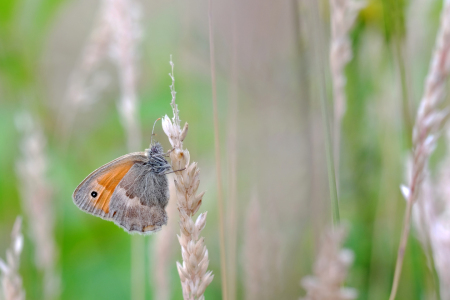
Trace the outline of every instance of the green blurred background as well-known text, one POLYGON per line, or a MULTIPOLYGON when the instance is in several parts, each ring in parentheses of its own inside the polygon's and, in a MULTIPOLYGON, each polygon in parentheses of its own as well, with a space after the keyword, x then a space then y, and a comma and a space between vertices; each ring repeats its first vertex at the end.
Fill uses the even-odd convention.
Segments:
MULTIPOLYGON (((245 268, 246 223, 252 212, 248 208, 251 197, 258 199, 265 243, 261 245, 262 260, 261 299, 295 299, 305 294, 298 281, 311 272, 320 235, 331 223, 323 125, 319 99, 320 91, 326 91, 332 108, 328 62, 329 20, 329 1, 212 0, 218 92, 219 117, 226 221, 237 226, 237 299, 246 299, 245 268), (234 215, 227 201, 233 176, 230 172, 230 129, 237 127, 236 142, 238 204, 234 215), (321 79, 320 67, 315 61, 321 62, 326 74, 326 84, 321 79), (238 100, 234 113, 230 107, 231 96, 238 100)), ((81 212, 72 202, 71 195, 76 186, 94 169, 127 152, 126 137, 117 108, 120 93, 116 67, 106 60, 98 71, 106 83, 95 99, 73 114, 73 129, 61 133, 61 123, 71 111, 66 95, 72 72, 78 66, 99 10, 100 2, 87 0, 1 0, 0 5, 0 257, 9 248, 11 228, 17 215, 23 215, 25 240, 20 269, 28 299, 43 299, 43 273, 36 266, 29 217, 24 211, 16 165, 23 157, 21 143, 23 136, 15 125, 19 114, 27 110, 42 128, 46 142, 44 153, 47 158, 46 180, 50 186, 57 247, 57 271, 61 279, 61 299, 129 299, 131 295, 131 236, 112 223, 81 212)), ((443 1, 370 0, 358 17, 351 35, 354 57, 346 69, 348 103, 343 122, 339 173, 341 216, 350 230, 345 246, 354 251, 355 260, 345 284, 359 290, 358 299, 386 299, 390 292, 405 203, 398 187, 404 182, 405 163, 410 147, 411 128, 434 43, 443 1)), ((173 55, 178 103, 182 120, 190 124, 185 146, 201 169, 200 191, 207 190, 200 211, 209 211, 204 235, 215 279, 204 294, 207 299, 221 299, 218 217, 214 157, 214 141, 208 35, 208 1, 156 1, 138 1, 142 30, 138 50, 137 92, 139 103, 138 111, 143 143, 138 152, 149 145, 154 119, 171 113, 169 54, 173 55)), ((397 299, 428 299, 434 288, 421 246, 413 236, 409 242, 397 299)), ((157 235, 137 238, 145 240, 145 255, 139 259, 145 267, 145 299, 155 299, 158 254, 157 250, 157 235)), ((176 239, 177 214, 168 217, 172 227, 168 268, 171 299, 183 298, 175 261, 181 261, 180 247, 176 239)), ((155 136, 167 150, 170 145, 158 124, 155 136)))

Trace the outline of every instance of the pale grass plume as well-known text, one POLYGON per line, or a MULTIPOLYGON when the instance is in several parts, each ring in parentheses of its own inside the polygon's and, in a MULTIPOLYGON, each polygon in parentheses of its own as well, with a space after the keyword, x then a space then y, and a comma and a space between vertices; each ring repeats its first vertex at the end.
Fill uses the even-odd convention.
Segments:
POLYGON ((342 245, 346 236, 346 230, 341 226, 327 232, 323 235, 320 247, 313 269, 313 275, 304 277, 301 282, 301 284, 307 292, 305 297, 301 300, 347 300, 356 299, 357 293, 354 288, 343 287, 349 268, 353 261, 353 252, 348 249, 342 249, 342 245))
POLYGON ((84 48, 78 64, 74 69, 69 77, 68 86, 65 95, 65 103, 63 104, 58 123, 60 124, 61 134, 64 136, 69 136, 72 130, 74 119, 81 108, 89 107, 95 100, 98 93, 106 86, 107 82, 106 75, 98 71, 99 66, 108 57, 108 47, 110 42, 111 28, 106 17, 109 7, 109 1, 105 0, 101 2, 94 27, 84 48))
POLYGON ((52 191, 47 175, 48 163, 46 153, 46 140, 42 129, 35 119, 28 113, 24 113, 16 117, 17 128, 22 132, 23 136, 20 146, 21 156, 16 165, 17 172, 20 184, 20 191, 23 209, 29 221, 29 234, 35 246, 35 262, 38 269, 43 272, 44 280, 44 293, 43 298, 48 299, 55 299, 59 297, 60 291, 60 277, 57 269, 58 251, 55 239, 55 217, 53 196, 52 191))
POLYGON ((365 2, 352 0, 330 0, 331 33, 330 50, 329 56, 331 71, 333 86, 334 105, 335 111, 334 115, 336 122, 340 122, 346 110, 346 96, 345 92, 346 78, 344 71, 345 67, 352 58, 352 53, 351 42, 349 37, 349 33, 354 24, 356 18, 360 10, 365 6, 365 2))
POLYGON ((88 84, 91 76, 95 75, 95 71, 97 71, 100 64, 107 58, 108 46, 110 42, 111 28, 107 21, 106 16, 108 12, 110 1, 101 1, 99 10, 94 27, 83 50, 79 63, 70 76, 66 98, 76 106, 82 106, 89 105, 94 99, 95 94, 90 93, 91 88, 88 84))
POLYGON ((116 66, 121 94, 118 108, 123 125, 126 131, 128 149, 135 151, 140 148, 141 140, 140 129, 138 125, 137 110, 136 82, 137 74, 137 47, 142 35, 142 31, 140 23, 140 12, 138 3, 133 0, 102 0, 96 23, 85 47, 79 64, 72 73, 66 94, 67 104, 63 108, 68 113, 60 114, 64 116, 60 121, 63 126, 64 134, 70 134, 74 116, 79 109, 89 106, 98 95, 99 91, 105 87, 107 75, 99 71, 100 64, 109 58, 116 66))
POLYGON ((172 97, 171 105, 173 110, 173 116, 172 120, 166 115, 162 121, 163 130, 168 137, 169 141, 173 148, 170 153, 172 168, 175 171, 174 182, 176 189, 177 203, 180 219, 180 235, 178 235, 178 240, 181 246, 181 250, 183 263, 176 262, 181 282, 184 300, 204 299, 204 293, 206 288, 212 281, 214 276, 211 271, 207 271, 209 262, 208 251, 204 243, 204 239, 200 235, 206 224, 206 212, 200 214, 194 223, 193 217, 199 209, 201 205, 204 192, 196 194, 200 183, 199 174, 199 169, 196 162, 190 164, 190 155, 187 149, 183 149, 183 143, 188 131, 188 126, 187 122, 181 130, 178 107, 175 102, 175 82, 173 70, 174 65, 171 58, 170 63, 173 71, 169 74, 172 79, 171 91, 172 97))
POLYGON ((405 251, 410 229, 412 207, 418 198, 426 173, 429 157, 434 150, 442 127, 448 116, 448 109, 440 109, 440 105, 444 98, 445 84, 450 68, 449 52, 450 48, 450 1, 446 0, 444 6, 441 16, 441 23, 437 37, 434 52, 426 80, 425 85, 425 91, 420 103, 413 131, 413 148, 411 173, 409 174, 410 182, 408 187, 402 187, 402 193, 407 196, 407 202, 402 234, 398 251, 394 277, 390 298, 390 300, 394 300, 396 295, 401 273, 405 251))
POLYGON ((442 299, 450 299, 450 255, 449 257, 450 249, 450 213, 449 204, 447 203, 444 213, 437 215, 435 220, 430 223, 429 231, 433 255, 435 267, 440 281, 440 294, 442 299))
MULTIPOLYGON (((439 178, 434 181, 431 177, 430 172, 426 171, 421 192, 417 200, 418 204, 413 209, 413 223, 418 233, 418 237, 426 250, 431 245, 431 251, 433 256, 434 266, 439 277, 440 295, 442 299, 450 299, 450 199, 450 155, 448 152, 447 156, 440 166, 438 174, 439 178)), ((450 137, 448 132, 447 141, 447 152, 450 149, 450 137)))
POLYGON ((1 284, 2 290, 1 288, 0 292, 3 292, 3 300, 25 300, 25 292, 22 283, 22 279, 18 271, 20 263, 20 255, 22 251, 24 240, 21 231, 22 220, 21 216, 17 217, 12 230, 11 235, 12 240, 10 248, 6 252, 6 260, 0 259, 0 266, 1 284))
POLYGON ((363 1, 347 0, 330 0, 331 35, 329 59, 330 63, 331 75, 333 89, 334 109, 334 158, 337 175, 339 168, 339 156, 340 140, 341 122, 346 110, 346 97, 345 88, 346 82, 345 67, 352 58, 352 54, 351 41, 349 37, 349 33, 359 12, 365 5, 363 1))
POLYGON ((141 133, 138 120, 137 108, 138 104, 137 102, 136 83, 138 71, 137 70, 137 47, 141 37, 142 30, 140 24, 140 10, 137 2, 132 0, 108 0, 109 6, 105 17, 111 29, 111 39, 109 47, 109 51, 110 57, 117 67, 119 78, 121 97, 118 108, 127 137, 127 144, 129 151, 135 151, 141 147, 141 133))

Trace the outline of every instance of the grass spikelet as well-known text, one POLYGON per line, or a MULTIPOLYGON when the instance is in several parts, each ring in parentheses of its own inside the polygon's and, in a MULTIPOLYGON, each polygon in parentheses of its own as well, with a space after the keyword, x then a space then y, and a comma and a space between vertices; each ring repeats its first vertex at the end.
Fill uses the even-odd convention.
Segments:
POLYGON ((353 252, 348 249, 341 249, 346 233, 343 227, 341 226, 327 232, 323 236, 320 249, 314 265, 313 276, 307 276, 302 279, 301 284, 307 292, 306 296, 301 300, 347 300, 356 299, 357 293, 355 289, 342 287, 346 277, 349 268, 353 261, 353 252))
POLYGON ((66 96, 67 105, 63 106, 64 111, 70 113, 62 113, 60 121, 63 135, 69 135, 73 125, 73 119, 80 108, 93 102, 98 92, 105 84, 98 69, 101 63, 109 58, 117 67, 121 96, 118 106, 122 123, 126 131, 128 149, 135 151, 141 147, 141 132, 138 124, 136 87, 137 67, 137 46, 141 36, 139 8, 138 3, 132 0, 102 0, 96 23, 86 45, 79 63, 71 75, 66 96), (70 109, 66 110, 68 104, 70 109))
POLYGON ((16 164, 18 176, 20 180, 20 190, 22 201, 22 205, 29 221, 31 238, 35 246, 35 260, 37 268, 43 272, 44 280, 44 293, 43 298, 48 299, 55 299, 59 297, 60 291, 60 277, 56 269, 58 255, 58 251, 54 235, 55 221, 54 203, 52 197, 53 192, 47 179, 47 172, 48 164, 45 152, 46 144, 46 140, 43 132, 40 126, 27 112, 16 117, 16 124, 23 133, 23 139, 20 146, 22 157, 16 164))
POLYGON ((413 131, 413 156, 409 187, 403 186, 402 191, 407 203, 401 238, 398 251, 394 277, 390 296, 389 300, 394 300, 396 295, 401 274, 404 256, 410 229, 412 208, 418 197, 425 176, 429 158, 435 147, 441 129, 448 116, 448 110, 441 110, 439 107, 444 98, 445 81, 446 81, 450 67, 449 53, 450 47, 450 1, 445 1, 445 3, 441 17, 441 23, 437 37, 434 52, 425 84, 425 91, 420 103, 413 131))
POLYGON ((334 157, 337 187, 339 191, 339 182, 338 178, 339 170, 339 157, 340 141, 341 121, 346 109, 346 97, 345 88, 346 82, 345 67, 352 57, 352 53, 351 42, 349 36, 349 32, 353 25, 359 11, 364 6, 364 2, 357 2, 353 0, 330 0, 331 14, 330 12, 331 22, 331 37, 329 58, 330 62, 331 76, 333 88, 334 108, 334 157))
POLYGON ((22 285, 22 278, 18 272, 20 261, 20 255, 22 251, 23 247, 23 236, 21 232, 22 219, 21 217, 17 217, 12 230, 11 234, 12 242, 10 247, 6 253, 6 262, 0 258, 0 269, 2 290, 3 290, 5 300, 25 300, 25 292, 22 285))
MULTIPOLYGON (((450 184, 450 155, 448 155, 441 164, 438 172, 439 178, 434 181, 428 169, 425 172, 421 192, 418 197, 417 204, 413 207, 412 216, 413 224, 417 231, 419 239, 428 255, 431 249, 432 258, 428 257, 428 264, 433 263, 439 280, 440 294, 440 299, 450 299, 450 256, 447 254, 450 253, 450 184)), ((447 150, 450 145, 450 137, 447 133, 447 150)), ((438 280, 436 278, 436 285, 438 280)))
POLYGON ((106 82, 103 77, 95 72, 98 68, 100 64, 107 57, 109 41, 111 34, 111 29, 105 17, 108 7, 108 1, 103 1, 100 7, 95 25, 83 50, 79 63, 72 72, 70 76, 67 89, 65 93, 65 101, 61 107, 61 111, 58 122, 60 125, 61 135, 67 140, 70 136, 72 129, 74 120, 79 110, 83 107, 87 107, 93 102, 98 91, 102 89, 106 82), (91 85, 88 84, 92 81, 91 85))
POLYGON ((176 171, 174 181, 176 189, 177 203, 180 219, 180 235, 178 235, 178 240, 181 246, 181 250, 183 263, 176 262, 182 286, 184 300, 204 299, 204 292, 207 286, 210 284, 214 277, 211 271, 207 271, 209 262, 208 251, 204 243, 204 238, 200 236, 201 232, 206 224, 206 212, 200 214, 194 223, 193 217, 197 212, 201 205, 204 192, 197 194, 197 190, 200 182, 199 175, 200 172, 196 162, 190 163, 190 155, 188 150, 183 148, 183 143, 188 131, 188 123, 181 130, 178 107, 175 102, 176 93, 174 84, 175 82, 173 70, 174 65, 171 58, 170 63, 173 71, 169 74, 172 79, 171 91, 172 97, 171 105, 173 110, 173 117, 172 122, 166 114, 162 121, 163 129, 169 140, 173 148, 170 155, 173 170, 176 171))

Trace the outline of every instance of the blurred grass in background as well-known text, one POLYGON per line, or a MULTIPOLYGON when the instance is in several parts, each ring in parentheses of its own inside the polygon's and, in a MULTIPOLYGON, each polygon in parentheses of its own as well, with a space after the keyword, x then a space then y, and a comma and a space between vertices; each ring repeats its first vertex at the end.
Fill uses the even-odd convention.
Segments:
MULTIPOLYGON (((321 87, 312 58, 317 55, 328 62, 328 49, 314 49, 312 39, 318 36, 328 43, 329 32, 328 1, 321 1, 318 14, 313 12, 309 1, 244 0, 232 5, 227 1, 213 1, 219 110, 224 171, 229 157, 225 150, 233 42, 237 50, 238 113, 237 122, 238 187, 237 298, 245 297, 243 265, 244 230, 248 204, 254 194, 260 203, 264 231, 276 249, 261 262, 266 268, 270 292, 260 299, 294 299, 304 294, 299 284, 301 277, 310 273, 320 234, 331 222, 325 159, 324 140, 318 94, 321 87), (232 38, 231 21, 236 20, 237 34, 235 43, 232 38), (315 14, 320 18, 321 28, 312 26, 315 14)), ((64 99, 71 72, 79 62, 83 47, 92 28, 99 3, 95 1, 42 0, 38 1, 2 0, 0 6, 0 255, 4 254, 10 240, 10 232, 16 216, 24 215, 25 246, 20 269, 28 299, 42 299, 42 275, 34 264, 34 247, 29 236, 29 223, 23 212, 15 166, 21 156, 19 151, 21 136, 15 126, 15 116, 27 109, 42 125, 47 141, 48 177, 53 193, 57 241, 59 250, 58 267, 61 273, 61 299, 126 299, 130 297, 130 236, 113 224, 83 213, 72 202, 71 195, 76 186, 94 169, 127 152, 125 138, 116 105, 119 93, 115 71, 107 64, 101 68, 107 76, 108 85, 95 101, 77 113, 71 136, 60 136, 57 120, 65 104, 64 99)), ((354 57, 347 68, 347 111, 343 121, 340 173, 340 199, 341 217, 351 230, 345 246, 355 251, 355 261, 346 284, 359 290, 359 299, 383 299, 389 296, 405 204, 398 187, 404 180, 405 161, 410 146, 411 126, 404 109, 401 73, 406 76, 410 116, 413 120, 428 66, 442 5, 441 1, 409 1, 382 0, 369 2, 358 17, 352 35, 354 57)), ((200 190, 206 190, 201 211, 208 211, 208 219, 204 234, 215 278, 204 294, 207 299, 219 299, 221 295, 218 228, 214 174, 214 143, 208 44, 207 1, 159 1, 140 1, 143 30, 139 53, 138 93, 140 122, 145 143, 139 151, 149 145, 154 119, 171 113, 170 102, 169 54, 174 58, 177 96, 182 122, 189 122, 189 135, 185 144, 202 171, 200 190)), ((421 246, 415 238, 410 238, 397 299, 426 299, 434 288, 421 246)), ((155 273, 154 236, 145 237, 148 256, 141 258, 147 269, 147 299, 153 294, 155 273)), ((182 299, 175 261, 181 259, 179 245, 173 235, 173 262, 170 266, 172 299, 182 299)), ((169 150, 169 144, 158 124, 155 137, 169 150)), ((225 202, 229 183, 225 180, 225 202)), ((177 224, 177 215, 168 220, 177 224)))

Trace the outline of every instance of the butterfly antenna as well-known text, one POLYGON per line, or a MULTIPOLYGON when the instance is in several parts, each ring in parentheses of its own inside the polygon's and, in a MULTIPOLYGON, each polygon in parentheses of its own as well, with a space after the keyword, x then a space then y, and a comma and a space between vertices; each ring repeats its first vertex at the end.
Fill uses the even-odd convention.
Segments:
POLYGON ((154 133, 154 129, 157 121, 161 120, 161 118, 159 118, 155 120, 152 131, 151 140, 151 144, 150 145, 154 144, 153 143, 153 137, 155 134, 154 133))

